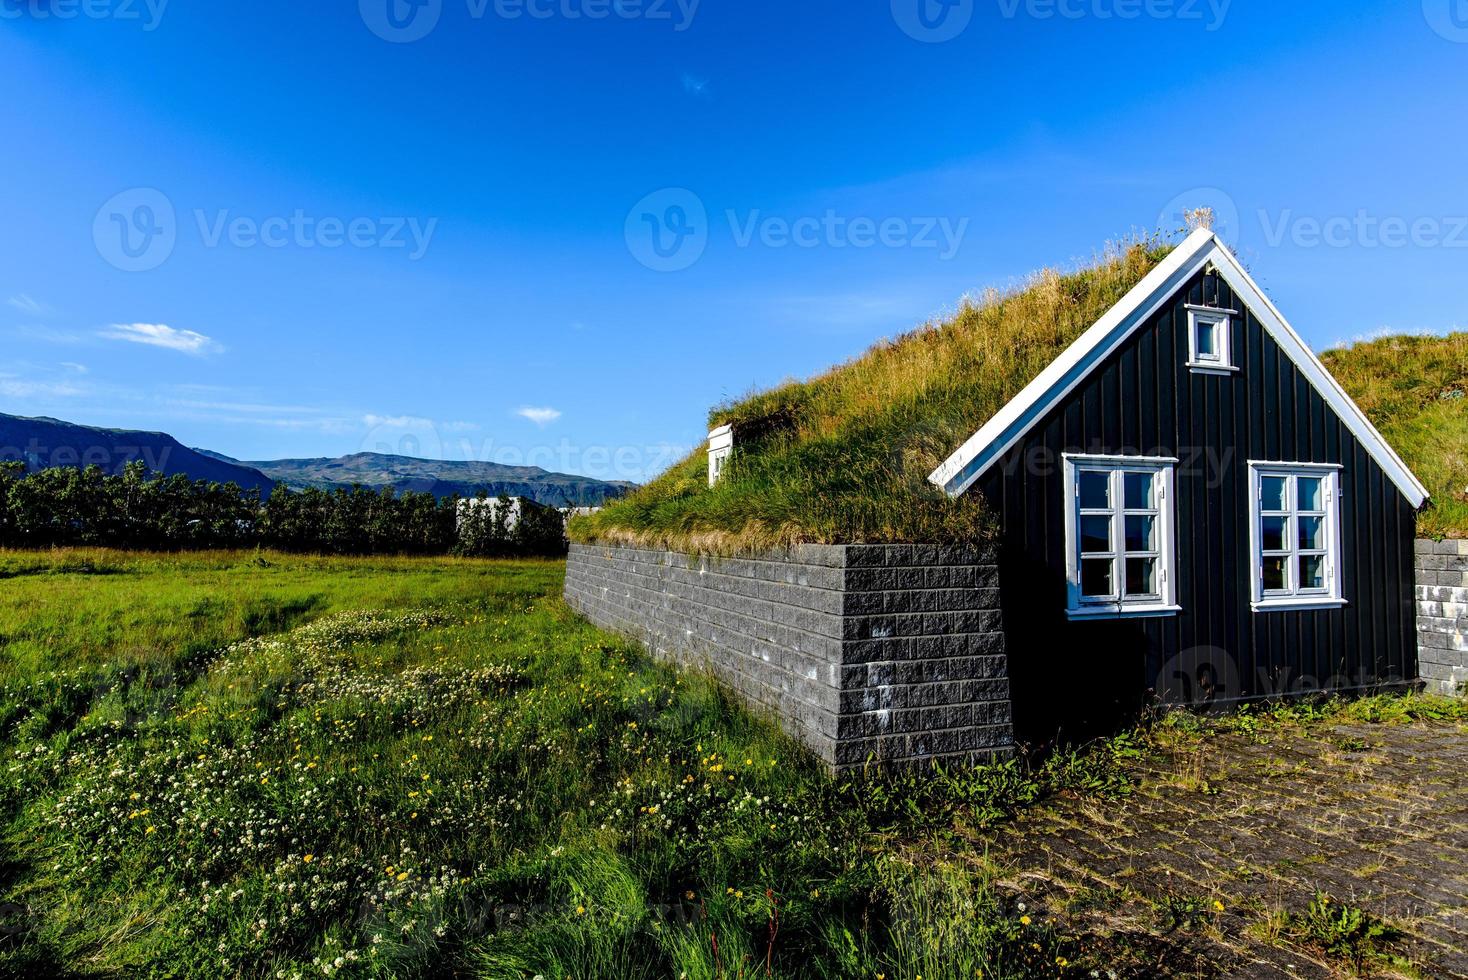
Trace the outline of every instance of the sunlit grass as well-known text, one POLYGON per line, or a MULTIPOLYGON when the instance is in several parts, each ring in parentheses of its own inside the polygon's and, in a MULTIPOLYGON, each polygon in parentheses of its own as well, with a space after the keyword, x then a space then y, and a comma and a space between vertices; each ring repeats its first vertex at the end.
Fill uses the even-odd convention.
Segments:
POLYGON ((1056 976, 1055 958, 1086 960, 1077 940, 1011 920, 975 864, 950 856, 940 865, 890 858, 1009 818, 1057 791, 1110 795, 1127 792, 1128 740, 1029 764, 836 780, 774 727, 739 707, 709 678, 651 662, 637 646, 597 631, 560 602, 561 564, 420 559, 319 559, 270 554, 121 555, 99 551, 0 555, 0 633, 7 638, 0 677, 0 816, 7 858, 0 866, 0 975, 242 977, 453 975, 492 978, 733 977, 970 976, 969 965, 989 958, 988 976, 1056 976), (932 940, 962 951, 947 970, 932 940))
POLYGON ((592 516, 571 522, 573 540, 603 540, 719 551, 800 542, 980 541, 994 530, 976 494, 953 500, 927 482, 928 475, 1164 258, 1170 247, 1149 239, 1109 249, 1087 268, 1063 273, 1048 269, 1007 293, 992 291, 964 303, 952 317, 908 333, 807 382, 791 382, 713 410, 709 424, 734 423, 739 436, 736 452, 717 487, 708 488, 703 446, 644 489, 592 516))
POLYGON ((1323 353, 1322 360, 1430 491, 1433 500, 1419 517, 1418 530, 1425 536, 1468 537, 1468 332, 1441 336, 1389 336, 1323 353))

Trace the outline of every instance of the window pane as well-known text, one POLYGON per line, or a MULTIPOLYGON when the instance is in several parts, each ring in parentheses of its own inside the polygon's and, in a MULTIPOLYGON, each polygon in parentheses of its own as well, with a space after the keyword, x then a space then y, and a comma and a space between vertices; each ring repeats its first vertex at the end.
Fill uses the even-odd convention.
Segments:
POLYGON ((1082 560, 1081 589, 1083 595, 1089 597, 1109 597, 1113 595, 1112 578, 1113 561, 1109 559, 1093 560, 1082 560))
POLYGON ((1279 556, 1277 557, 1264 557, 1263 564, 1262 584, 1265 591, 1277 591, 1287 588, 1285 570, 1286 557, 1279 556))
POLYGON ((1324 520, 1320 518, 1299 518, 1299 538, 1301 550, 1325 550, 1324 520))
POLYGON ((1216 323, 1201 319, 1198 324, 1197 352, 1200 360, 1216 360, 1218 356, 1217 334, 1218 328, 1216 323))
POLYGON ((1318 479, 1301 477, 1297 478, 1298 490, 1299 509, 1303 511, 1323 511, 1323 502, 1322 481, 1318 479))
POLYGON ((1265 511, 1285 511, 1286 479, 1281 477, 1266 477, 1261 478, 1261 508, 1265 511))
POLYGON ((1262 522, 1262 529, 1261 542, 1263 551, 1282 551, 1288 549, 1288 542, 1287 530, 1290 518, 1284 517, 1263 517, 1262 522))
POLYGON ((1110 500, 1110 473, 1082 472, 1078 475, 1080 504, 1082 509, 1109 509, 1111 505, 1110 500))
POLYGON ((1125 508, 1130 509, 1151 509, 1155 507, 1154 500, 1154 475, 1150 473, 1129 473, 1124 473, 1124 492, 1125 508))
POLYGON ((1081 520, 1081 545, 1083 553, 1107 553, 1111 551, 1111 518, 1104 516, 1082 516, 1081 520))
POLYGON ((1156 559, 1141 559, 1129 558, 1126 562, 1126 595, 1131 596, 1152 596, 1157 594, 1156 583, 1156 559))
POLYGON ((1126 550, 1132 552, 1157 550, 1155 528, 1155 517, 1127 516, 1126 520, 1126 550))
POLYGON ((1301 589, 1325 589, 1325 556, 1301 556, 1301 589))

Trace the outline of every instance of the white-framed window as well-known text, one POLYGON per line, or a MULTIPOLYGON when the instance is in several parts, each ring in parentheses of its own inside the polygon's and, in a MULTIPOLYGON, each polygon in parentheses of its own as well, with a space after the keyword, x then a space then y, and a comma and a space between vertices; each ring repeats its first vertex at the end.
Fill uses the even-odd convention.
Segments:
POLYGON ((1064 458, 1068 592, 1068 613, 1071 619, 1169 615, 1180 611, 1175 602, 1174 564, 1175 538, 1173 492, 1176 458, 1166 458, 1067 454, 1064 458))
POLYGON ((1195 373, 1233 373, 1239 370, 1232 360, 1232 333, 1233 311, 1192 305, 1188 306, 1189 333, 1189 358, 1188 365, 1195 373))
POLYGON ((732 425, 725 425, 712 430, 709 435, 708 450, 708 486, 713 487, 719 480, 734 449, 734 433, 732 425))
POLYGON ((1326 608, 1344 605, 1340 545, 1340 467, 1335 465, 1250 461, 1251 494, 1252 598, 1255 611, 1326 608))

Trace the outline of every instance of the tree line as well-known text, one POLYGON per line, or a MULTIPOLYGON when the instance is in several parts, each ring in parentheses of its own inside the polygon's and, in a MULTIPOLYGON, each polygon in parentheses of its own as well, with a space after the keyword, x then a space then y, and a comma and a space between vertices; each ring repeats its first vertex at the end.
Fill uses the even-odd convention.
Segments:
POLYGON ((98 467, 60 467, 28 472, 23 461, 0 462, 0 547, 98 546, 142 550, 180 550, 261 547, 293 552, 351 555, 388 554, 497 557, 565 554, 565 516, 555 508, 501 497, 493 506, 475 506, 458 497, 439 498, 429 493, 366 488, 291 491, 280 485, 263 501, 258 490, 245 490, 235 485, 151 473, 140 460, 113 474, 98 467))

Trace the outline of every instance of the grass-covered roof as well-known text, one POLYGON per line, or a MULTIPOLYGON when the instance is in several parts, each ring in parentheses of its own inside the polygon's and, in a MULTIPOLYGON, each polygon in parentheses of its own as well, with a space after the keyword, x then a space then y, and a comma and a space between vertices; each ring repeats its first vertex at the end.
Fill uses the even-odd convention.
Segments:
POLYGON ((604 541, 713 552, 796 543, 874 543, 984 540, 996 526, 977 493, 951 499, 926 479, 933 470, 1168 255, 1170 247, 1154 240, 1112 247, 1086 267, 1067 272, 1044 270, 1009 292, 992 291, 965 303, 953 316, 878 345, 858 357, 808 381, 793 381, 711 411, 709 425, 735 424, 737 449, 716 488, 707 486, 707 453, 702 446, 646 487, 594 515, 572 521, 571 536, 578 541, 604 541))
POLYGON ((1435 537, 1468 537, 1468 333, 1457 333, 1446 336, 1388 336, 1322 353, 1323 362, 1433 496, 1418 518, 1419 534, 1435 537))

